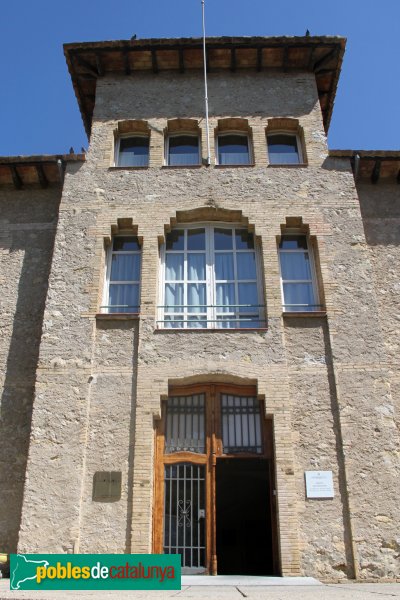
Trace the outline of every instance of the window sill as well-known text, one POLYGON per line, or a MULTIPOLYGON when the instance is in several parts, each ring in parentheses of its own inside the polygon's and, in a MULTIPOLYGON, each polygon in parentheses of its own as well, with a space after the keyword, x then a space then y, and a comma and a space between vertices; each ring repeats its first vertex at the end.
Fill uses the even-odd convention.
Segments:
POLYGON ((235 168, 251 168, 256 166, 255 163, 250 163, 248 164, 241 164, 233 165, 225 164, 227 165, 217 164, 213 166, 218 169, 235 168))
POLYGON ((284 163, 270 164, 270 163, 266 166, 269 168, 304 168, 308 167, 308 163, 302 163, 290 164, 284 163))
POLYGON ((190 329, 178 328, 156 328, 153 333, 182 333, 211 333, 215 332, 222 333, 236 333, 240 332, 244 333, 253 332, 264 332, 268 331, 268 327, 262 328, 205 328, 194 328, 190 329))
POLYGON ((202 167, 204 165, 200 164, 196 164, 194 165, 162 165, 162 169, 197 169, 202 167))
POLYGON ((128 320, 139 320, 140 314, 138 313, 96 313, 95 318, 97 319, 95 320, 113 321, 117 320, 121 321, 128 320))
POLYGON ((285 317, 294 318, 299 317, 303 318, 306 317, 317 318, 326 317, 326 313, 327 314, 325 310, 322 310, 318 311, 287 311, 282 313, 282 316, 285 317))
POLYGON ((137 170, 145 170, 149 168, 149 165, 145 165, 147 166, 111 166, 107 169, 110 171, 116 171, 137 170))

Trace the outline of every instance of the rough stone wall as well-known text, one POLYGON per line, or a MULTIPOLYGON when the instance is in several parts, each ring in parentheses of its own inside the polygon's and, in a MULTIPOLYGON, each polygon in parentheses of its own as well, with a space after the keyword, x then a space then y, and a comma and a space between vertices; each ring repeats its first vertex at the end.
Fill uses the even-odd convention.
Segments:
POLYGON ((0 190, 0 281, 1 295, 0 299, 1 315, 0 340, 0 552, 16 552, 21 516, 23 489, 28 450, 35 379, 43 315, 53 248, 61 190, 60 188, 15 190, 10 188, 0 190))
MULTIPOLYGON (((87 161, 79 169, 71 167, 65 182, 44 322, 45 330, 41 347, 21 536, 19 549, 35 551, 151 552, 153 491, 154 420, 160 413, 160 399, 168 395, 168 385, 198 381, 254 382, 265 399, 267 414, 273 416, 281 571, 286 575, 304 574, 333 579, 356 575, 368 577, 393 574, 380 551, 375 551, 377 532, 371 528, 375 512, 380 512, 380 488, 392 499, 396 487, 383 460, 383 453, 372 442, 370 425, 386 390, 387 372, 381 328, 370 329, 377 308, 369 253, 366 247, 358 200, 349 164, 329 159, 313 75, 239 74, 210 74, 209 86, 211 131, 220 117, 246 117, 253 132, 255 167, 163 168, 164 132, 169 118, 184 117, 203 119, 203 91, 201 74, 121 77, 106 77, 98 81, 95 115, 87 161), (255 229, 262 256, 268 332, 227 332, 156 331, 159 273, 159 241, 179 211, 200 209, 203 220, 214 219, 217 211, 239 211, 255 229), (317 241, 322 284, 328 317, 282 318, 277 239, 287 218, 301 218, 317 241), (143 240, 140 320, 124 322, 95 319, 101 302, 105 257, 104 242, 120 219, 131 219, 143 240), (268 119, 281 116, 296 117, 303 128, 308 167, 268 168, 265 134, 268 119), (118 120, 147 119, 151 132, 149 169, 112 169, 114 133, 118 120), (106 505, 91 501, 93 473, 99 470, 122 470, 122 501, 106 505), (323 501, 305 500, 304 469, 325 468, 334 472, 335 499, 323 501)), ((382 430, 382 445, 391 446, 392 428, 382 430)), ((204 121, 200 122, 205 157, 204 121)))
MULTIPOLYGON (((374 533, 375 544, 364 548, 364 564, 366 569, 370 565, 376 565, 376 575, 381 576, 398 573, 400 546, 399 526, 400 522, 400 510, 398 504, 398 491, 390 486, 388 495, 386 488, 386 481, 400 482, 400 430, 399 323, 400 285, 399 281, 400 267, 400 190, 397 182, 382 179, 375 185, 363 180, 357 183, 357 188, 369 257, 372 267, 372 280, 375 287, 377 302, 373 325, 381 328, 385 350, 385 360, 389 378, 374 383, 380 390, 381 400, 374 408, 370 445, 380 449, 380 463, 377 470, 383 470, 383 476, 378 473, 373 475, 386 491, 380 494, 382 501, 371 516, 370 526, 374 533)), ((364 487, 369 486, 368 473, 363 471, 364 487)))

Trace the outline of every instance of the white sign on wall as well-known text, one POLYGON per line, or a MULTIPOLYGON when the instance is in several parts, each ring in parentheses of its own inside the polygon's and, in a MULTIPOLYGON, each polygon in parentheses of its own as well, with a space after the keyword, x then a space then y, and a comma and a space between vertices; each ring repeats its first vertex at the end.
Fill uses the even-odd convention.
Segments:
POLYGON ((306 498, 334 498, 333 477, 332 471, 305 471, 306 491, 306 498))

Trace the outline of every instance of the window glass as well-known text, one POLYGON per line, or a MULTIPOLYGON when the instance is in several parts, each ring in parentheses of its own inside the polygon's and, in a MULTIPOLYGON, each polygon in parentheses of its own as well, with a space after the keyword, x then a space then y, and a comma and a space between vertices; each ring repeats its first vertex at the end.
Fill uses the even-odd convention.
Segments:
POLYGON ((279 246, 281 249, 290 250, 294 250, 301 249, 308 250, 307 239, 305 235, 283 235, 281 239, 279 246))
POLYGON ((167 234, 166 239, 166 250, 184 250, 184 231, 180 230, 173 230, 167 234))
POLYGON ((216 328, 263 327, 262 310, 260 303, 260 284, 257 277, 256 254, 253 235, 246 230, 230 226, 222 227, 208 225, 204 227, 188 227, 183 230, 172 231, 167 237, 164 253, 164 293, 160 319, 161 327, 186 328, 216 328))
POLYGON ((168 139, 168 165, 173 166, 178 166, 197 165, 200 163, 199 148, 199 140, 198 136, 192 135, 170 135, 168 139))
POLYGON ((188 234, 187 247, 188 250, 205 250, 205 229, 191 229, 193 230, 188 230, 188 234))
POLYGON ((255 256, 254 252, 242 252, 237 254, 237 273, 238 279, 249 279, 256 280, 256 267, 255 256))
POLYGON ((230 250, 233 248, 232 233, 232 229, 222 229, 216 228, 214 234, 214 238, 215 250, 230 250))
POLYGON ((135 250, 138 251, 140 250, 140 246, 137 238, 135 237, 122 236, 118 236, 113 238, 113 251, 131 251, 135 250))
POLYGON ((261 417, 260 412, 260 406, 258 400, 253 397, 244 397, 222 394, 221 401, 222 432, 223 452, 227 454, 244 452, 253 453, 262 453, 261 417))
POLYGON ((109 252, 107 268, 107 278, 106 301, 102 307, 102 311, 110 313, 138 313, 140 308, 139 303, 140 274, 141 268, 141 252, 138 238, 134 236, 115 236, 112 241, 112 245, 109 252))
POLYGON ((310 261, 308 252, 299 252, 287 253, 281 252, 281 272, 283 280, 311 280, 311 276, 310 261))
POLYGON ((169 453, 187 451, 199 453, 205 453, 205 398, 204 394, 189 396, 181 396, 168 398, 166 408, 165 453, 169 453))
POLYGON ((117 254, 113 253, 111 261, 111 273, 110 277, 111 281, 139 281, 140 275, 140 254, 117 254))
POLYGON ((300 162, 300 158, 299 153, 297 139, 296 135, 284 134, 271 134, 267 136, 269 160, 270 164, 296 164, 300 162))
POLYGON ((230 134, 224 135, 220 134, 218 137, 218 163, 221 165, 243 165, 250 164, 249 145, 247 134, 230 134))
POLYGON ((205 253, 187 253, 187 271, 188 280, 192 280, 196 281, 205 280, 206 274, 206 260, 205 253))
POLYGON ((184 254, 177 253, 179 254, 166 254, 166 280, 183 280, 184 276, 184 254))
POLYGON ((234 280, 234 268, 233 253, 221 253, 223 252, 215 254, 215 272, 217 280, 234 280))
POLYGON ((254 235, 246 230, 235 229, 236 237, 236 249, 241 250, 254 249, 254 235))
POLYGON ((148 166, 149 154, 149 138, 146 136, 134 136, 126 138, 124 137, 119 139, 119 148, 117 166, 132 166, 143 167, 148 166))
POLYGON ((307 237, 304 235, 297 235, 289 236, 282 236, 279 246, 279 255, 282 286, 283 302, 283 309, 287 312, 306 312, 319 310, 319 307, 313 279, 313 269, 311 263, 311 258, 307 243, 307 237))

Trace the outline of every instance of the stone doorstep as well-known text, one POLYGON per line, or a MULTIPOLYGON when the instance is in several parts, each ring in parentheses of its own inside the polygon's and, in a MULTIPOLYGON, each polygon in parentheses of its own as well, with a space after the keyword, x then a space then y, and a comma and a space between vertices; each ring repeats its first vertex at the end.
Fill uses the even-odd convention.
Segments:
POLYGON ((188 586, 224 586, 229 587, 244 586, 248 587, 257 586, 320 586, 325 585, 313 577, 285 577, 251 576, 229 575, 212 576, 200 575, 183 575, 181 581, 182 588, 188 586))

